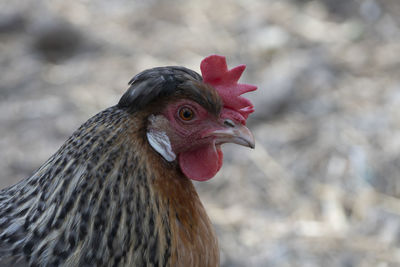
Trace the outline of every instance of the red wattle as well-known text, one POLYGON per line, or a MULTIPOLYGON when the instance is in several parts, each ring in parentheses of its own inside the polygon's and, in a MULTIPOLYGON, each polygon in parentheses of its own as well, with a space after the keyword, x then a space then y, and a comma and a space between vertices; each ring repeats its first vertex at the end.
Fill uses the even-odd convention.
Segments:
POLYGON ((220 147, 216 148, 214 144, 210 143, 199 148, 195 150, 183 152, 179 154, 179 164, 182 171, 187 177, 193 180, 201 181, 205 181, 211 179, 219 170, 222 166, 223 160, 223 155, 220 147))

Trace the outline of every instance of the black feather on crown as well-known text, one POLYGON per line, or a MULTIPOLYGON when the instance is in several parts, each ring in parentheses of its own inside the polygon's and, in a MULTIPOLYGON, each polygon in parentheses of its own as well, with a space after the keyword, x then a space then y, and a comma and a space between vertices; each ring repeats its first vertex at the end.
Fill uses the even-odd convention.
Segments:
POLYGON ((218 114, 222 107, 222 102, 216 90, 211 86, 204 83, 202 77, 196 72, 181 66, 168 66, 166 67, 159 67, 146 70, 133 77, 129 83, 130 86, 118 103, 118 107, 122 108, 126 108, 132 113, 142 109, 147 105, 156 100, 174 95, 177 97, 189 98, 197 102, 205 108, 213 113, 218 114))
POLYGON ((129 108, 132 112, 139 110, 157 98, 172 95, 180 85, 189 80, 202 82, 202 77, 196 72, 184 67, 176 66, 169 66, 165 67, 159 67, 146 70, 138 74, 131 79, 129 83, 130 86, 126 92, 121 98, 118 104, 119 107, 124 107, 129 108))

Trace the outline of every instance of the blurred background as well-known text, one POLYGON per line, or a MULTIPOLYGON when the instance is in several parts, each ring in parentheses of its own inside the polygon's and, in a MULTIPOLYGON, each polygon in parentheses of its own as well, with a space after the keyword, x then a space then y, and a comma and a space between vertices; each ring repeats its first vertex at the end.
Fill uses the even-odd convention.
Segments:
POLYGON ((214 224, 220 240, 222 266, 335 266, 353 267, 376 266, 381 267, 400 266, 400 2, 396 0, 246 0, 158 1, 99 0, 95 1, 32 0, 0 1, 0 189, 28 176, 59 148, 69 135, 92 115, 117 103, 132 76, 147 68, 168 65, 182 65, 198 71, 201 58, 216 53, 226 56, 230 67, 245 63, 248 68, 240 81, 258 85, 260 89, 248 96, 256 106, 256 112, 250 117, 249 126, 257 138, 256 150, 226 145, 224 166, 217 176, 209 182, 195 184, 214 224))

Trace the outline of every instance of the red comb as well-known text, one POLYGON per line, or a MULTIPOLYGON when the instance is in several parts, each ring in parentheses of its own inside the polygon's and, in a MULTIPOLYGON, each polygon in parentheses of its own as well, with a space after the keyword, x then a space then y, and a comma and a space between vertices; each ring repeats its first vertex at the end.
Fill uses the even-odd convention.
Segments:
POLYGON ((202 73, 203 81, 208 84, 212 85, 218 92, 223 101, 224 105, 223 113, 234 119, 239 121, 244 124, 250 113, 254 112, 254 105, 247 99, 239 95, 256 90, 257 86, 246 84, 239 84, 238 81, 246 66, 244 65, 240 65, 230 70, 228 70, 225 56, 211 55, 202 60, 200 67, 202 73))

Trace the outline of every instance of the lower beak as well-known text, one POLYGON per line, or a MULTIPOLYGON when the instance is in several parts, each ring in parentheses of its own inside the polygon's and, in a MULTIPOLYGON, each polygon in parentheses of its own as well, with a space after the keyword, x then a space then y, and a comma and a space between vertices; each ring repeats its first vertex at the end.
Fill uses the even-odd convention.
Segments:
POLYGON ((223 129, 219 129, 212 132, 208 135, 216 137, 216 144, 231 143, 233 143, 245 146, 250 148, 254 148, 255 146, 255 141, 253 135, 247 127, 241 124, 235 125, 232 124, 232 126, 223 129))

